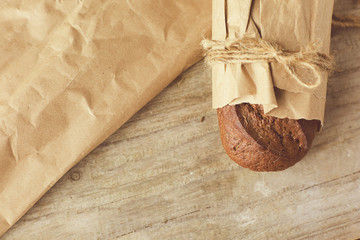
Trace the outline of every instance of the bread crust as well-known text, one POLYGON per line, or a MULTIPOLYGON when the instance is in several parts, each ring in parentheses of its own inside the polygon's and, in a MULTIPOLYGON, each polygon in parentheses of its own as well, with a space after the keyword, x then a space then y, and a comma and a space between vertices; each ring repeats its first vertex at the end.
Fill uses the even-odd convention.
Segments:
POLYGON ((224 149, 232 160, 244 167, 256 171, 280 171, 292 166, 304 157, 311 147, 312 142, 320 127, 320 122, 316 120, 303 120, 282 119, 265 115, 261 105, 245 104, 236 105, 228 105, 217 110, 221 139, 224 149))

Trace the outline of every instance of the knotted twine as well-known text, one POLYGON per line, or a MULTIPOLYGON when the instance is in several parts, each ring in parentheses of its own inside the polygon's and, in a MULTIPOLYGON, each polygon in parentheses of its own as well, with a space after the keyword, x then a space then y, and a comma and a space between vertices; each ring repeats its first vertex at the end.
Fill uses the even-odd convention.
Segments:
POLYGON ((332 56, 318 52, 319 46, 317 43, 311 43, 298 51, 291 51, 283 48, 278 44, 258 38, 245 37, 241 39, 233 39, 221 41, 215 40, 210 40, 206 39, 202 41, 202 45, 205 52, 205 60, 210 65, 218 63, 228 64, 233 63, 241 63, 245 64, 258 63, 278 63, 284 66, 285 70, 302 86, 310 89, 315 88, 321 84, 321 72, 326 72, 330 73, 334 68, 334 60, 332 56), (313 72, 316 78, 313 84, 303 82, 299 77, 295 71, 295 66, 306 68, 313 72))

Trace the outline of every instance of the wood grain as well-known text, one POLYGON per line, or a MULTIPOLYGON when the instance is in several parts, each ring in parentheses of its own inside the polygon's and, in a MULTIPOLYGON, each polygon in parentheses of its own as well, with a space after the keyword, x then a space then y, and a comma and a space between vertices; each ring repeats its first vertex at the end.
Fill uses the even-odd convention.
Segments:
MULTIPOLYGON (((337 29, 333 30, 332 47, 337 63, 337 71, 329 80, 325 127, 315 141, 313 148, 305 159, 286 171, 275 173, 256 173, 239 167, 228 158, 221 145, 217 124, 216 111, 211 109, 211 71, 201 62, 184 73, 159 95, 149 103, 127 123, 71 170, 12 228, 3 236, 3 240, 18 239, 356 239, 360 234, 360 29, 337 29)), ((336 11, 343 13, 349 10, 354 13, 360 13, 360 7, 351 0, 336 3, 336 11)))

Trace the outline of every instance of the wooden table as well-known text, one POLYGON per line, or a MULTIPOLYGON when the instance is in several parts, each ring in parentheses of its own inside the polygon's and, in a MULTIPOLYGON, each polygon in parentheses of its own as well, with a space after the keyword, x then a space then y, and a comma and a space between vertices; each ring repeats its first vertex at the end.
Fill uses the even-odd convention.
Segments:
MULTIPOLYGON (((337 61, 337 71, 329 80, 328 96, 324 129, 316 139, 313 148, 305 159, 286 171, 274 173, 258 173, 239 167, 228 158, 220 143, 216 111, 211 109, 211 72, 202 62, 185 72, 157 97, 149 103, 127 123, 71 170, 13 227, 3 236, 3 240, 18 239, 355 239, 360 233, 360 29, 345 29, 333 28, 332 49, 337 61)), ((351 0, 336 3, 336 12, 340 14, 349 13, 360 14, 360 7, 351 0)))

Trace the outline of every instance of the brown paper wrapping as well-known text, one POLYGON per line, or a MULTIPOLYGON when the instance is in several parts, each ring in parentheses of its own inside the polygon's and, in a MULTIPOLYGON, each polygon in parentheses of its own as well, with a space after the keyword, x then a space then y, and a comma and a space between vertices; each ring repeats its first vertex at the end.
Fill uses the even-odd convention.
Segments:
MULTIPOLYGON (((276 42, 284 48, 289 50, 296 51, 312 42, 317 42, 319 46, 319 52, 329 54, 330 44, 331 23, 334 0, 213 0, 213 40, 221 40, 241 38, 245 35, 253 37, 260 37, 266 40, 276 42)), ((311 89, 303 86, 293 79, 281 64, 256 63, 258 64, 213 64, 213 108, 219 108, 229 104, 237 104, 245 102, 263 105, 265 113, 281 118, 306 119, 317 119, 323 122, 326 98, 327 74, 321 72, 321 83, 318 87, 311 89)), ((303 82, 311 84, 315 79, 312 73, 304 69, 296 68, 296 72, 303 82)))
POLYGON ((137 111, 166 86, 181 72, 201 58, 201 50, 199 44, 203 35, 208 36, 211 30, 211 2, 207 0, 163 0, 151 1, 145 0, 127 1, 105 0, 62 1, 44 0, 2 0, 0 4, 0 176, 0 235, 18 220, 62 175, 124 123, 137 111))

